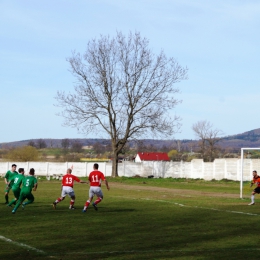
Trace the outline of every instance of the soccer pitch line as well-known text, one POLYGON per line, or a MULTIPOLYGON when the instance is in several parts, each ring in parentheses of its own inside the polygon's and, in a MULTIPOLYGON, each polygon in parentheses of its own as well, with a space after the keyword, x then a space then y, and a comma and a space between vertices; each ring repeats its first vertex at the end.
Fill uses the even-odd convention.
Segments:
POLYGON ((47 254, 43 251, 38 249, 25 244, 16 242, 3 236, 0 236, 0 239, 6 242, 22 247, 26 248, 26 249, 34 251, 38 253, 47 254))
POLYGON ((260 214, 251 213, 245 212, 236 211, 228 210, 223 210, 214 208, 210 208, 197 206, 193 206, 185 205, 180 203, 164 200, 159 200, 147 198, 137 198, 121 196, 111 196, 113 197, 125 199, 144 200, 166 203, 167 203, 178 206, 183 207, 194 208, 208 210, 223 212, 231 213, 236 214, 240 214, 252 216, 260 216, 260 214))

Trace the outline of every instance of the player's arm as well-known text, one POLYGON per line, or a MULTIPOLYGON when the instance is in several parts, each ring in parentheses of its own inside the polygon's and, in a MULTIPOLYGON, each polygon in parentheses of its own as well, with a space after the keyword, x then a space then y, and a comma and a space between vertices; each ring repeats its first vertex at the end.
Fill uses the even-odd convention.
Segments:
POLYGON ((78 178, 77 176, 73 175, 73 180, 80 183, 87 183, 87 182, 78 178))
POLYGON ((10 182, 12 181, 8 181, 8 179, 6 177, 5 180, 6 185, 10 186, 10 182))
POLYGON ((35 183, 34 186, 33 191, 36 191, 38 186, 38 183, 35 183))
POLYGON ((83 180, 78 181, 81 183, 85 183, 88 184, 88 182, 83 180))
POLYGON ((8 174, 7 172, 4 178, 5 178, 5 184, 9 184, 8 181, 8 174))
POLYGON ((109 189, 110 191, 110 188, 108 184, 108 181, 105 179, 104 181, 108 191, 109 189))
POLYGON ((14 178, 10 178, 12 179, 8 182, 7 183, 10 188, 14 182, 14 178))

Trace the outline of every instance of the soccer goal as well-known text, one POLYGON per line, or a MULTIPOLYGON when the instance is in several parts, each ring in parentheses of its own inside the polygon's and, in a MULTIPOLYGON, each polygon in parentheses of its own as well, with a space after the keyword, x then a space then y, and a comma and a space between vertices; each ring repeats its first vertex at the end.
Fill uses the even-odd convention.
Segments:
POLYGON ((244 155, 247 150, 249 154, 249 151, 254 150, 259 150, 260 152, 260 148, 241 148, 241 159, 240 164, 241 162, 240 169, 240 197, 242 200, 243 196, 243 188, 244 174, 245 170, 248 171, 250 171, 250 179, 252 179, 252 171, 255 170, 257 170, 259 174, 260 172, 260 168, 252 168, 254 167, 252 166, 257 167, 255 166, 260 167, 260 159, 259 162, 257 165, 254 165, 250 164, 250 167, 246 167, 246 169, 244 169, 245 163, 245 159, 250 159, 248 158, 244 158, 244 155))

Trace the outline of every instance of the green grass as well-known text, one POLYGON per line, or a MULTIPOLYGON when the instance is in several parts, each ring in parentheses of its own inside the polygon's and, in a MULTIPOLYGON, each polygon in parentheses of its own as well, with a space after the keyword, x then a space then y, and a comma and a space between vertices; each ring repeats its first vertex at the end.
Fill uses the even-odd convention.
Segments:
MULTIPOLYGON (((256 206, 246 206, 250 202, 249 198, 250 190, 246 182, 244 194, 248 197, 243 200, 239 199, 239 183, 224 180, 207 182, 202 180, 125 178, 108 178, 111 190, 107 191, 103 184, 104 200, 100 204, 97 213, 91 206, 85 215, 81 211, 84 203, 88 196, 88 185, 76 183, 74 187, 76 195, 76 211, 68 210, 69 201, 68 197, 58 205, 55 211, 50 204, 60 195, 60 181, 55 180, 49 181, 40 178, 38 190, 34 193, 36 202, 26 207, 24 212, 20 207, 15 215, 11 214, 11 209, 4 205, 4 191, 0 213, 1 228, 0 233, 0 259, 73 259, 176 259, 180 260, 193 259, 257 259, 259 247, 259 237, 258 224, 260 220, 260 198, 256 197, 256 206)), ((4 181, 0 178, 0 187, 4 190, 4 181)))

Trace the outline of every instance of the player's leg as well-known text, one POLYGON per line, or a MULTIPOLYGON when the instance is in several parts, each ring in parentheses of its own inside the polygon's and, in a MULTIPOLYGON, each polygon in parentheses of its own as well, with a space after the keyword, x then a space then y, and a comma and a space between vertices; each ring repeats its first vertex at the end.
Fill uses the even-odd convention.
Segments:
POLYGON ((98 210, 97 205, 98 204, 103 200, 103 194, 101 188, 100 189, 96 191, 97 199, 92 204, 95 210, 98 210))
POLYGON ((5 192, 5 204, 8 204, 9 203, 8 192, 5 192))
POLYGON ((91 202, 92 201, 95 194, 94 189, 93 187, 90 187, 89 192, 89 198, 86 202, 83 208, 82 212, 86 212, 91 202))
POLYGON ((76 198, 74 193, 73 191, 73 195, 70 196, 71 200, 70 199, 70 204, 69 209, 75 209, 74 205, 75 201, 75 197, 76 198))
POLYGON ((9 202, 9 198, 8 193, 9 195, 10 188, 7 184, 6 186, 5 191, 5 204, 8 204, 9 202))
POLYGON ((62 187, 61 197, 57 198, 53 203, 54 204, 52 204, 54 209, 56 209, 56 205, 60 202, 64 200, 67 194, 65 187, 62 187))
POLYGON ((27 201, 22 204, 23 208, 25 208, 23 207, 34 202, 34 195, 32 193, 28 193, 30 194, 27 194, 26 199, 27 197, 27 201))
POLYGON ((247 204, 250 205, 254 205, 255 203, 254 199, 255 195, 254 197, 255 193, 254 190, 251 195, 251 203, 247 204))
POLYGON ((62 197, 60 197, 56 199, 53 203, 53 208, 56 209, 56 205, 60 202, 64 200, 66 196, 62 197))
POLYGON ((259 195, 260 191, 260 187, 258 187, 254 189, 251 195, 251 203, 247 205, 254 205, 255 203, 255 194, 258 193, 259 195))
POLYGON ((11 204, 16 204, 17 201, 20 195, 20 189, 15 189, 14 191, 13 189, 14 199, 12 199, 12 201, 7 205, 10 207, 13 205, 11 204))
POLYGON ((57 204, 65 199, 65 195, 64 197, 60 197, 56 199, 54 203, 57 204))
POLYGON ((86 202, 84 206, 82 211, 85 212, 86 212, 93 198, 94 197, 89 197, 89 198, 86 202))
POLYGON ((18 200, 13 210, 12 211, 13 214, 16 212, 19 207, 23 202, 26 198, 26 194, 23 194, 23 192, 21 192, 18 200))

